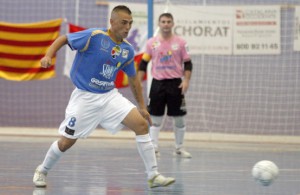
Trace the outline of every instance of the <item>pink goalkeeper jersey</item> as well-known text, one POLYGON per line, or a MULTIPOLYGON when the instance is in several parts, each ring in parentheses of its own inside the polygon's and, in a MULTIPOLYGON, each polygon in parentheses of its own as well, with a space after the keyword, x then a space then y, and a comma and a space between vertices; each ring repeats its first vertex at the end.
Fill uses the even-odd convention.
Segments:
POLYGON ((186 41, 178 36, 173 35, 170 40, 162 40, 160 36, 153 37, 147 42, 145 54, 144 53, 143 58, 146 62, 152 60, 152 67, 151 74, 152 72, 152 77, 158 80, 166 79, 179 78, 183 76, 184 69, 183 62, 190 60, 190 55, 188 54, 188 50, 186 41))

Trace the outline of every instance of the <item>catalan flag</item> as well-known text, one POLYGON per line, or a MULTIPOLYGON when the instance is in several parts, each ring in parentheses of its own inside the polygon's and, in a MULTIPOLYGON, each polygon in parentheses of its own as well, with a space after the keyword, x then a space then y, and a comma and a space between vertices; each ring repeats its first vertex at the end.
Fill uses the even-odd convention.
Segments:
MULTIPOLYGON (((73 61, 73 60, 75 57, 75 55, 76 51, 73 51, 69 48, 67 48, 66 51, 65 65, 64 70, 64 74, 69 77, 69 75, 73 61)), ((118 73, 115 82, 115 84, 116 88, 120 88, 127 87, 129 83, 128 82, 128 76, 124 73, 121 71, 119 72, 118 73)), ((68 28, 69 26, 69 33, 77 32, 86 29, 83 27, 79 26, 69 23, 68 28)), ((134 63, 137 71, 137 69, 139 64, 142 58, 143 53, 140 53, 134 56, 134 63)), ((146 80, 146 77, 145 78, 146 80)))
POLYGON ((45 54, 48 48, 52 43, 59 35, 60 28, 62 19, 54 19, 56 20, 42 21, 43 22, 17 24, 15 23, 0 22, 0 78, 17 81, 36 80, 40 80, 47 79, 51 78, 55 76, 55 67, 56 57, 53 58, 51 67, 45 69, 40 67, 40 60, 45 54))

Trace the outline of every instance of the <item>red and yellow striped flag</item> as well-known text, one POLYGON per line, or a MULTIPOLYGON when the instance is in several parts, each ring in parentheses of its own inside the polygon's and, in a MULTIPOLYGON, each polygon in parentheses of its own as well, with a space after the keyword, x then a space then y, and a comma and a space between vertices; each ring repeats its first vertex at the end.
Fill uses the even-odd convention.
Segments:
POLYGON ((51 67, 45 69, 40 67, 40 60, 45 54, 48 48, 51 44, 59 35, 60 28, 62 19, 54 19, 56 20, 43 21, 41 22, 20 24, 3 22, 0 21, 0 78, 17 81, 34 80, 40 80, 47 79, 51 78, 55 76, 55 67, 56 57, 53 58, 51 67))

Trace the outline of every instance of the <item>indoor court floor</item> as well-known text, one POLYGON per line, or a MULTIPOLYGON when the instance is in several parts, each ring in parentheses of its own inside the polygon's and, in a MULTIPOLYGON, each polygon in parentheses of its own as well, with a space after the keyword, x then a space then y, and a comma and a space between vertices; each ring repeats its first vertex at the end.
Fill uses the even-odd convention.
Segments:
POLYGON ((78 141, 60 160, 49 173, 47 179, 48 184, 47 188, 34 188, 32 179, 35 168, 43 159, 50 145, 57 137, 0 136, 0 195, 129 195, 300 195, 300 145, 239 143, 186 142, 186 147, 193 155, 193 159, 183 159, 173 156, 173 140, 162 140, 160 146, 161 154, 158 160, 159 170, 163 175, 176 177, 176 182, 169 187, 149 189, 147 185, 144 166, 138 154, 134 139, 110 139, 90 138, 78 141), (256 162, 264 159, 271 160, 277 164, 280 169, 279 177, 271 186, 265 187, 255 182, 251 176, 251 168, 256 162))

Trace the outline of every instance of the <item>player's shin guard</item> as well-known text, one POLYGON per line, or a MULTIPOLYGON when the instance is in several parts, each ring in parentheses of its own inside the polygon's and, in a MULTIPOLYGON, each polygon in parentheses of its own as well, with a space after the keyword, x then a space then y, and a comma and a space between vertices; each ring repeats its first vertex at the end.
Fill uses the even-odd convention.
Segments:
POLYGON ((144 134, 146 135, 137 135, 136 137, 137 147, 140 155, 145 165, 148 177, 148 179, 152 178, 153 176, 158 174, 157 167, 157 163, 156 159, 155 152, 153 145, 151 142, 151 140, 149 134, 144 134))
POLYGON ((158 142, 160 130, 161 130, 161 126, 157 127, 155 126, 151 126, 149 130, 150 135, 151 139, 152 142, 154 147, 157 149, 158 147, 158 142))
POLYGON ((60 158, 62 156, 63 152, 61 152, 58 146, 58 141, 55 141, 50 147, 41 166, 41 170, 40 171, 44 173, 47 173, 54 165, 60 158))
POLYGON ((174 127, 175 141, 175 145, 176 149, 178 149, 182 147, 183 146, 184 136, 186 131, 186 127, 178 128, 179 127, 174 127))

